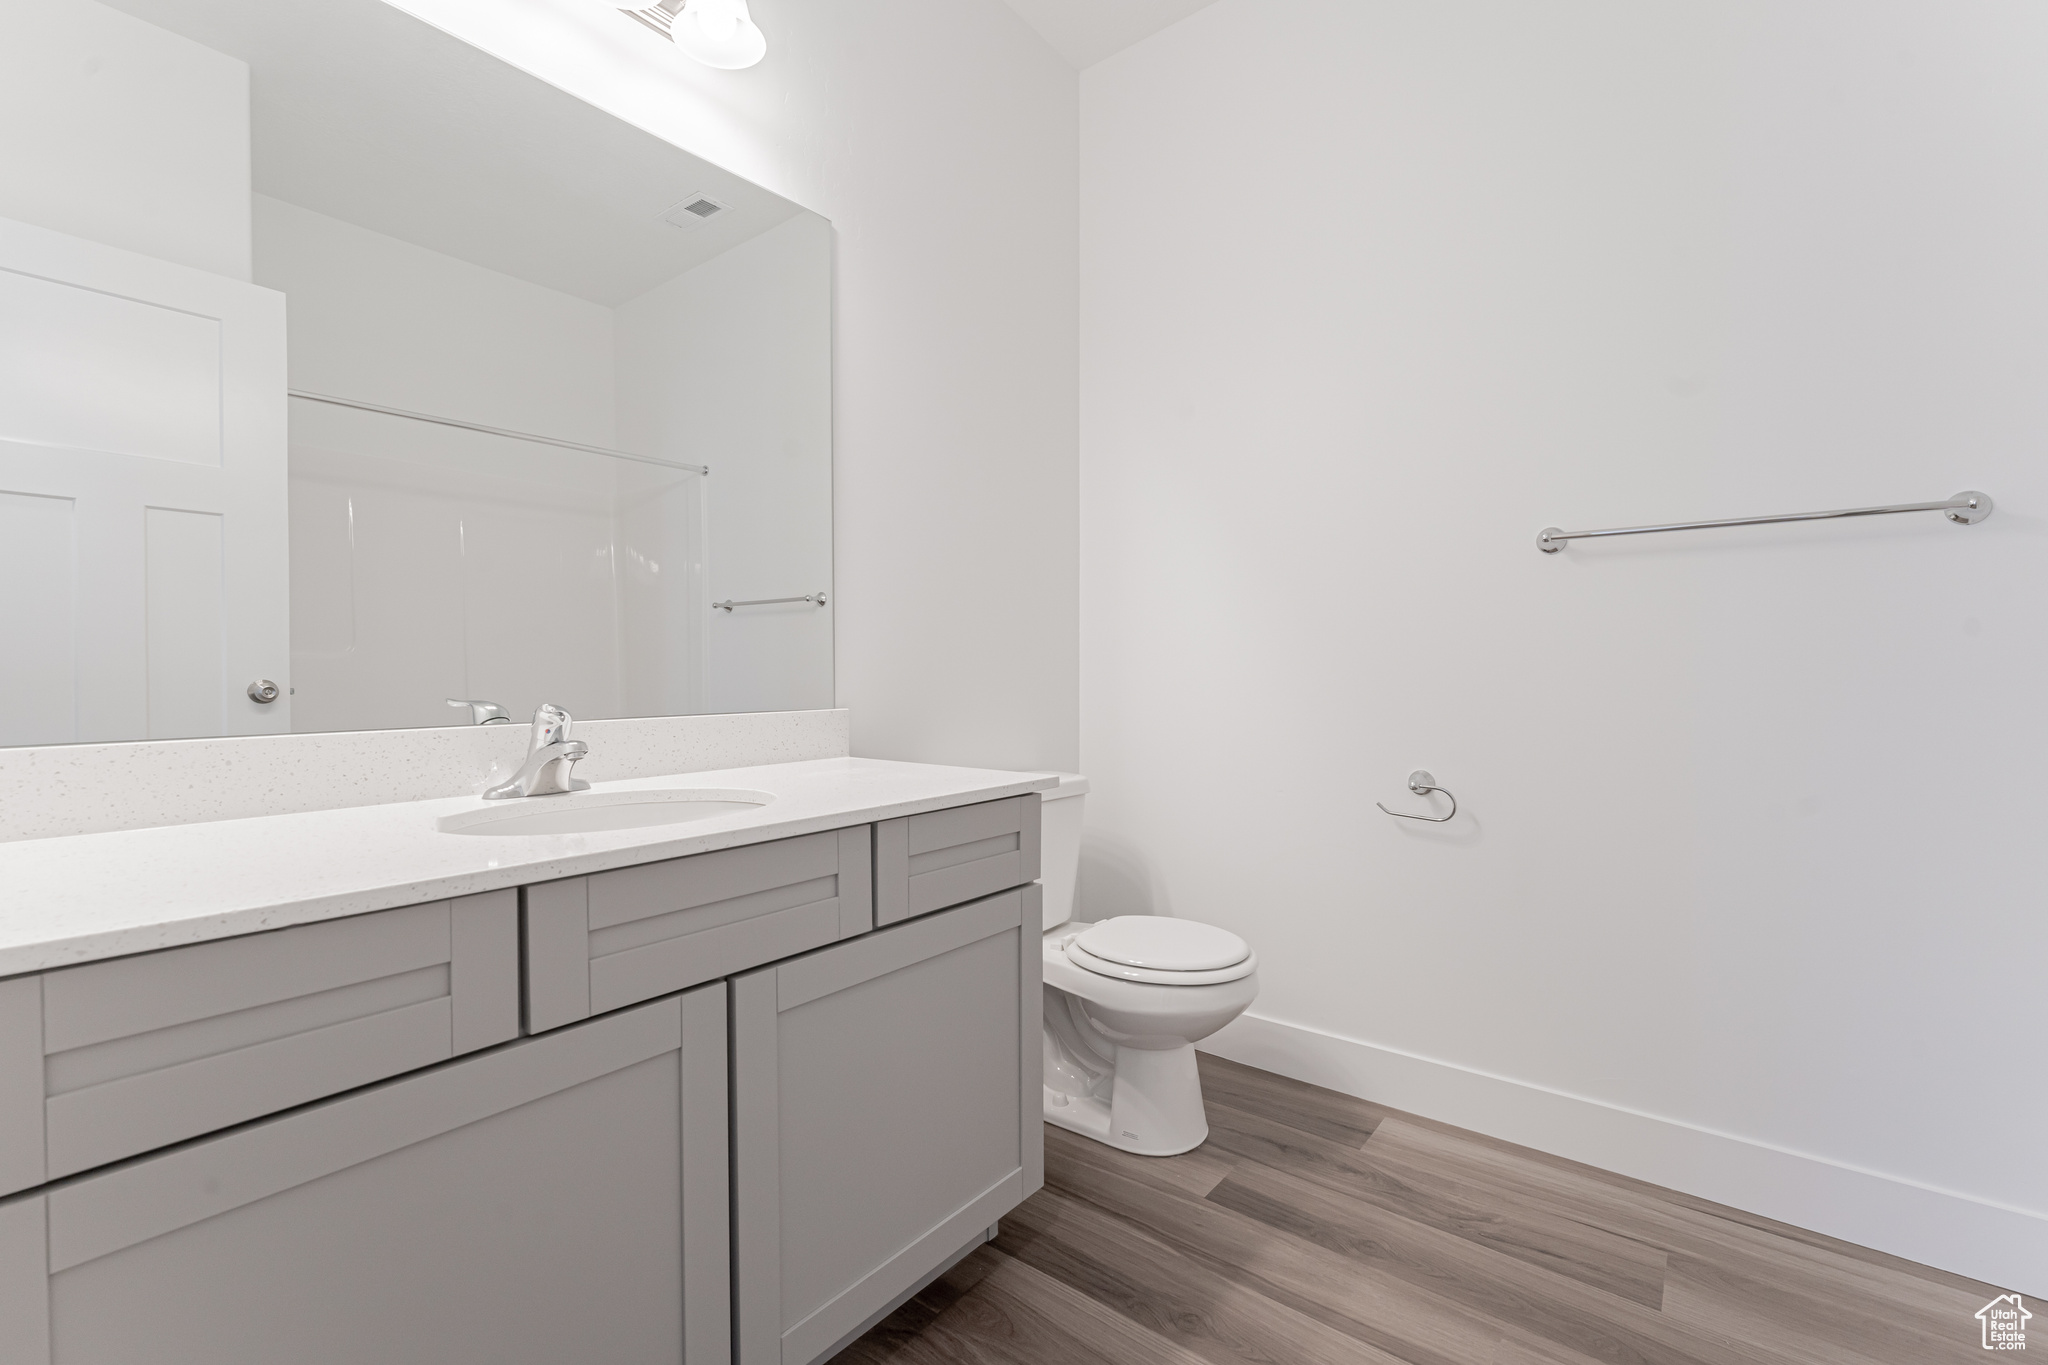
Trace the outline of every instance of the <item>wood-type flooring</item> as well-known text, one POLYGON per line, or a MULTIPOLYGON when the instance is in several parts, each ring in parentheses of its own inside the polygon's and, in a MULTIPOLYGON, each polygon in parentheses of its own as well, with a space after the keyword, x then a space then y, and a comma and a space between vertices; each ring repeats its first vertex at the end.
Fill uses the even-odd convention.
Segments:
POLYGON ((1974 1314, 1998 1292, 1994 1287, 1633 1180, 1205 1055, 1200 1060, 1212 1137, 1196 1151, 1170 1159, 1134 1157, 1047 1126, 1047 1186, 1002 1221, 1000 1233, 835 1358, 835 1365, 1686 1365, 1928 1365, 1986 1360, 1974 1314))

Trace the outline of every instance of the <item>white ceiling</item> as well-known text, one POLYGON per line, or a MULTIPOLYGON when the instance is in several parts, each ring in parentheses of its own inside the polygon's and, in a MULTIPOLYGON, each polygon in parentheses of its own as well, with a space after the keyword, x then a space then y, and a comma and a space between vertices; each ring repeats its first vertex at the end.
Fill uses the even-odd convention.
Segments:
POLYGON ((1085 68, 1173 24, 1214 2, 1210 0, 1005 0, 1012 8, 1076 69, 1085 68))
POLYGON ((795 205, 515 69, 379 0, 109 0, 117 8, 250 63, 253 179, 258 192, 506 274, 609 306, 624 302, 802 211, 795 205), (729 212, 685 232, 660 221, 665 210, 700 192, 726 203, 729 212))

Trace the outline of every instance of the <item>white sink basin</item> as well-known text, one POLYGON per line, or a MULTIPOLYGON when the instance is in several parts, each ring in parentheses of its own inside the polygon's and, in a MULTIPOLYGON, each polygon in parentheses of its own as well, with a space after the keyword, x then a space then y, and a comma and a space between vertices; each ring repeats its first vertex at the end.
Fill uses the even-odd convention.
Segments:
POLYGON ((775 800, 771 793, 734 789, 657 789, 642 791, 563 795, 507 799, 488 808, 439 818, 436 826, 441 832, 470 835, 539 836, 609 832, 687 823, 754 810, 775 800))

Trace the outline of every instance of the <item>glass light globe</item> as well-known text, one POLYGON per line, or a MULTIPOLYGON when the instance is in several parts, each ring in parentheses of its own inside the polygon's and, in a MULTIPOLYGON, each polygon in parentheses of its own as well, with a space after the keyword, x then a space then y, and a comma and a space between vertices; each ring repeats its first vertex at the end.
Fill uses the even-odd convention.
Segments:
POLYGON ((675 18, 671 28, 671 37, 685 53, 704 64, 721 69, 742 69, 758 63, 766 53, 765 35, 751 20, 746 0, 688 0, 688 4, 675 18))
POLYGON ((745 14, 744 0, 693 0, 686 8, 686 16, 695 21, 701 37, 708 42, 722 44, 731 42, 745 14))

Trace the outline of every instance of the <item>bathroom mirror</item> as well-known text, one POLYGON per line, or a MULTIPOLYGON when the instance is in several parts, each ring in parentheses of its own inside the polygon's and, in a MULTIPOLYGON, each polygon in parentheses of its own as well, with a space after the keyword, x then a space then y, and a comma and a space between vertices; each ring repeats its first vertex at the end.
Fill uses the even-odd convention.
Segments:
MULTIPOLYGON (((831 228, 825 220, 501 62, 378 0, 31 0, 6 41, 52 83, 96 80, 115 117, 163 120, 221 142, 215 162, 247 165, 246 272, 135 251, 152 203, 127 203, 125 224, 96 234, 92 205, 68 211, 69 177, 45 174, 48 193, 0 192, 0 571, 11 588, 0 603, 0 745, 524 722, 544 699, 584 718, 823 707, 833 703, 831 508, 831 228)), ((0 174, 96 134, 58 116, 29 117, 27 98, 0 103, 0 174)))

